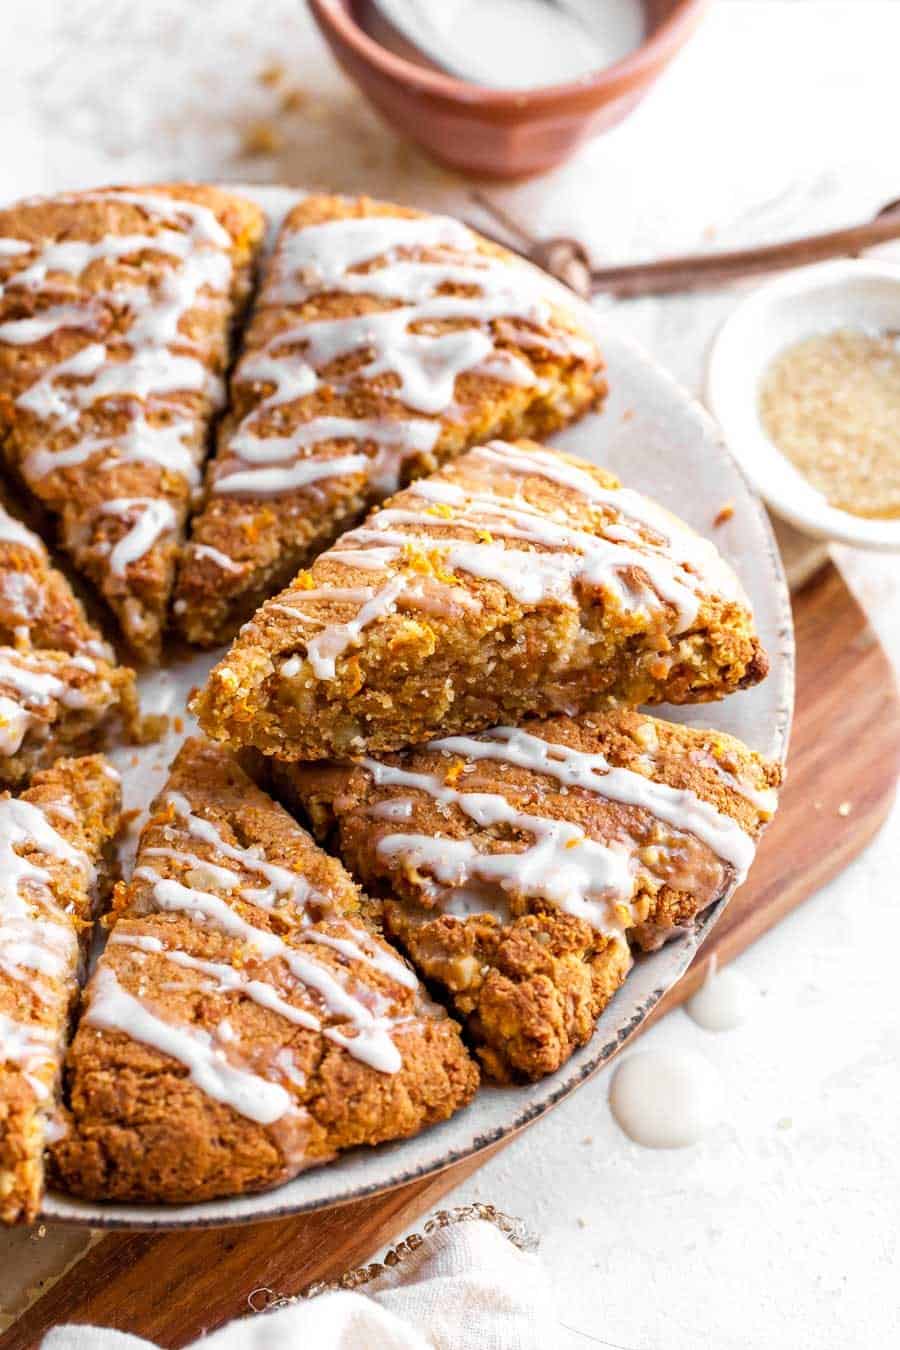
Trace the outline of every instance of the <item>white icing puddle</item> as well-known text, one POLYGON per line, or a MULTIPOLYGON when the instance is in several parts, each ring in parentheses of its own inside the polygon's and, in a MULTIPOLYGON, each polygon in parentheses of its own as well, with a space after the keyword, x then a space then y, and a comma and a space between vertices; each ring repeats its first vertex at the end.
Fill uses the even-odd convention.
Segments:
POLYGON ((686 1003, 686 1011, 695 1023, 707 1031, 718 1032, 733 1030, 745 1022, 758 998, 758 991, 751 981, 739 971, 730 966, 718 971, 715 957, 713 957, 708 975, 702 986, 686 1003))
POLYGON ((722 1118, 723 1094, 721 1080, 710 1062, 695 1052, 683 1050, 651 1050, 632 1054, 619 1065, 612 1077, 609 1090, 609 1103, 614 1118, 627 1137, 647 1148, 683 1148, 699 1142, 722 1118))

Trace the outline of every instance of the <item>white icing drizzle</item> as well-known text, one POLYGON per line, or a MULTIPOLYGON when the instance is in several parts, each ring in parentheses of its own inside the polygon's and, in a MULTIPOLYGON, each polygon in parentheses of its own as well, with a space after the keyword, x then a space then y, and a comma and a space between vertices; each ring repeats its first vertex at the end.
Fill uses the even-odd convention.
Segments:
POLYGON ((167 500, 148 498, 121 498, 106 502, 102 508, 104 514, 128 517, 135 515, 134 521, 126 533, 117 542, 111 551, 109 559, 110 570, 115 576, 125 577, 128 566, 142 557, 158 542, 162 535, 176 529, 177 517, 173 506, 167 500))
MULTIPOLYGON (((354 619, 339 625, 328 625, 315 637, 308 642, 306 657, 317 679, 326 680, 334 678, 336 657, 358 641, 364 628, 375 619, 395 610, 397 599, 407 586, 407 579, 401 575, 390 580, 363 603, 354 619)), ((289 661, 283 668, 283 672, 290 677, 289 661)))
MULTIPOLYGON (((51 874, 34 858, 37 853, 75 867, 85 887, 94 885, 95 871, 86 855, 67 841, 50 824, 43 809, 21 798, 0 798, 0 968, 7 978, 25 987, 38 1002, 65 1010, 78 962, 78 942, 68 916, 60 907, 51 888, 51 874), (58 990, 43 980, 59 980, 58 990), (29 858, 21 850, 30 849, 29 858)), ((45 1102, 52 1092, 46 1071, 49 1065, 55 1079, 59 1056, 59 1028, 16 1019, 0 1013, 0 1061, 16 1065, 30 1085, 37 1100, 45 1102)))
POLYGON ((239 574, 245 570, 245 564, 236 562, 232 558, 210 545, 194 543, 189 546, 194 557, 207 559, 224 571, 239 574))
POLYGON ((51 1028, 23 1023, 0 1012, 0 1062, 16 1065, 30 1086, 37 1100, 44 1101, 50 1096, 50 1088, 41 1076, 49 1068, 55 1072, 58 1059, 57 1035, 51 1028))
POLYGON ((689 789, 678 789, 623 767, 612 766, 602 754, 582 751, 557 743, 548 742, 521 729, 509 727, 499 727, 479 738, 456 736, 430 742, 430 748, 449 754, 458 754, 470 761, 488 759, 521 767, 535 773, 549 775, 569 787, 579 787, 613 801, 644 809, 679 832, 693 834, 733 869, 738 883, 744 879, 755 854, 755 842, 733 818, 724 814, 689 789))
MULTIPOLYGON (((479 852, 473 842, 404 832, 390 833, 378 840, 377 853, 386 858, 400 857, 408 866, 426 868, 444 890, 426 885, 426 890, 451 913, 473 913, 470 903, 459 907, 459 896, 473 884, 491 885, 509 893, 548 899, 607 933, 623 934, 622 905, 627 909, 641 863, 635 842, 618 838, 605 845, 586 838, 580 828, 569 822, 515 809, 501 793, 461 790, 442 781, 439 775, 412 771, 367 758, 361 761, 377 786, 407 788, 426 793, 444 807, 454 805, 483 829, 503 825, 533 834, 535 842, 520 852, 479 852)), ((429 749, 464 758, 468 765, 486 759, 555 778, 567 788, 580 788, 602 798, 645 810, 681 835, 693 835, 731 868, 736 885, 743 880, 755 853, 755 843, 738 823, 688 789, 677 789, 628 769, 611 765, 605 756, 546 741, 518 728, 500 727, 477 738, 457 736, 430 742, 429 749)), ((377 804, 372 813, 380 819, 408 819, 414 811, 412 798, 377 804)))
POLYGON ((0 685, 6 692, 0 695, 0 753, 10 755, 18 751, 30 729, 43 721, 36 713, 38 709, 45 708, 54 700, 64 707, 75 710, 86 708, 94 701, 99 705, 112 700, 113 692, 107 681, 99 679, 88 689, 79 687, 64 678, 74 668, 93 675, 97 673, 95 663, 88 657, 78 655, 66 658, 40 651, 21 651, 0 647, 0 685))
POLYGON ((479 458, 486 463, 521 476, 538 475, 578 493, 597 505, 608 507, 620 519, 604 529, 605 537, 635 543, 645 549, 652 546, 631 528, 636 524, 656 533, 662 542, 662 551, 671 555, 681 568, 689 570, 713 592, 739 601, 749 609, 750 603, 736 576, 712 542, 691 530, 681 521, 654 501, 629 488, 603 488, 589 473, 548 450, 541 448, 525 452, 509 442, 494 441, 479 449, 479 458))
POLYGON ((214 992, 240 992, 261 1006, 306 1029, 318 1031, 322 1028, 319 1019, 305 1009, 296 1007, 280 996, 271 984, 248 976, 243 972, 228 964, 203 960, 177 949, 167 948, 160 940, 150 936, 115 933, 110 938, 110 943, 137 947, 141 950, 160 954, 181 968, 194 970, 209 976, 213 982, 209 987, 214 992))
POLYGON ((223 1047, 209 1032, 167 1022, 154 1013, 145 1003, 122 988, 113 970, 107 965, 101 965, 94 977, 89 1006, 82 1020, 89 1025, 122 1033, 175 1059, 188 1068, 191 1080, 209 1097, 231 1107, 242 1115, 264 1125, 274 1124, 293 1108, 291 1095, 278 1084, 231 1063, 223 1047))
MULTIPOLYGON (((242 847, 225 839, 215 823, 196 814, 185 795, 171 790, 161 806, 198 844, 212 851, 210 857, 169 845, 144 847, 134 879, 148 883, 157 911, 187 914, 247 943, 262 962, 278 962, 280 983, 288 982, 286 993, 299 992, 320 1002, 326 1014, 350 1025, 346 1028, 326 1024, 318 1010, 295 1006, 267 972, 250 974, 222 962, 207 961, 166 945, 158 938, 119 930, 109 940, 161 955, 169 962, 209 977, 212 992, 241 994, 296 1025, 318 1032, 379 1072, 394 1074, 402 1067, 401 1055, 390 1033, 397 1021, 384 1014, 391 1005, 378 989, 362 986, 346 968, 325 966, 301 948, 253 922, 246 912, 204 887, 213 886, 246 903, 295 922, 301 943, 325 946, 348 960, 359 960, 412 990, 418 990, 417 978, 403 962, 343 916, 330 914, 334 903, 294 870, 268 860, 257 846, 242 847), (159 874, 149 861, 162 856, 179 863, 189 884, 159 874), (315 902, 324 909, 328 921, 345 929, 344 935, 315 923, 307 909, 315 902), (244 881, 247 873, 259 878, 264 885, 244 881)), ((167 1023, 110 980, 101 966, 106 983, 93 998, 87 1019, 92 1023, 123 1031, 176 1057, 190 1069, 193 1082, 210 1095, 247 1115, 244 1070, 234 1070, 222 1045, 208 1035, 167 1023)), ((269 1094, 265 1123, 273 1123, 288 1107, 290 1096, 281 1088, 277 1114, 269 1094)), ((230 1022, 219 1026, 219 1042, 237 1040, 230 1022)))
POLYGON ((4 695, 0 695, 0 755, 11 756, 18 752, 29 730, 34 724, 34 720, 29 710, 20 703, 4 695))
MULTIPOLYGON (((265 859, 256 851, 229 844, 211 822, 194 814, 187 799, 181 793, 171 792, 167 796, 167 804, 190 835, 246 870, 261 875, 268 884, 266 889, 243 886, 237 874, 210 862, 176 850, 166 851, 170 856, 188 858, 196 866, 205 867, 218 874, 218 884, 225 889, 237 890, 241 898, 268 911, 277 910, 286 901, 292 902, 298 910, 305 940, 331 947, 349 957, 365 962, 408 989, 418 989, 417 977, 400 959, 375 942, 366 931, 351 924, 345 916, 340 921, 352 935, 354 942, 339 938, 312 927, 307 908, 312 901, 326 911, 333 908, 328 897, 313 889, 307 879, 294 871, 265 859)), ((143 850, 147 857, 158 851, 152 848, 143 850)))
POLYGON ((43 811, 31 802, 15 798, 1 798, 0 803, 0 916, 24 917, 29 915, 29 901, 33 891, 48 895, 49 873, 17 851, 26 846, 79 868, 87 886, 94 883, 94 869, 85 854, 73 846, 50 825, 43 811), (27 897, 22 890, 27 886, 27 897))
MULTIPOLYGON (((350 567, 366 566, 366 554, 372 554, 372 567, 391 568, 410 550, 439 553, 441 568, 500 584, 522 605, 537 606, 552 601, 577 608, 580 588, 595 590, 627 612, 658 610, 663 602, 675 610, 674 632, 686 632, 696 620, 703 594, 709 590, 743 600, 738 582, 712 545, 638 494, 626 489, 604 489, 587 473, 548 452, 525 452, 499 441, 469 453, 467 462, 484 480, 470 491, 436 476, 413 487, 405 505, 376 511, 363 526, 347 533, 326 555, 329 560, 350 567), (531 505, 523 495, 502 496, 491 488, 498 470, 521 476, 533 473, 558 480, 592 505, 605 508, 592 533, 531 505), (475 538, 447 537, 427 531, 446 525, 470 531, 475 538), (520 549, 502 541, 522 541, 532 547, 520 549), (431 505, 416 508, 417 496, 431 505)), ((367 597, 355 619, 327 626, 308 641, 307 658, 317 680, 333 679, 337 657, 357 642, 366 625, 394 610, 405 592, 422 586, 417 574, 394 575, 367 597)), ((292 657, 282 672, 288 678, 299 671, 301 662, 292 657)), ((282 600, 290 604, 296 592, 282 600)))
POLYGON ((402 1066, 400 1054, 390 1035, 391 1023, 377 1016, 340 981, 338 974, 287 943, 276 934, 256 926, 240 915, 222 897, 183 885, 175 880, 161 877, 149 867, 138 867, 133 876, 150 884, 156 906, 162 911, 183 912, 210 922, 225 933, 245 941, 265 960, 281 960, 298 983, 319 995, 329 1013, 349 1020, 356 1033, 350 1036, 332 1027, 322 1027, 322 1035, 344 1047, 356 1058, 385 1073, 396 1073, 402 1066))
MULTIPOLYGON (((476 236, 457 221, 439 216, 408 219, 390 216, 346 219, 304 226, 282 236, 264 292, 264 304, 298 305, 316 294, 341 293, 373 296, 398 303, 392 309, 344 318, 309 320, 277 333, 262 350, 248 354, 237 368, 237 381, 269 383, 273 389, 244 420, 219 467, 212 491, 218 494, 272 496, 335 477, 363 472, 377 496, 396 490, 406 458, 432 453, 441 432, 441 421, 412 416, 384 419, 320 416, 299 425, 288 435, 255 435, 252 428, 267 411, 311 394, 324 382, 318 372, 347 355, 368 353, 368 359, 348 376, 327 376, 327 383, 342 393, 361 379, 391 374, 399 385, 391 394, 408 407, 436 419, 453 409, 458 375, 474 371, 523 386, 536 381, 530 365, 497 345, 490 324, 500 318, 540 327, 542 345, 560 351, 588 353, 589 345, 572 336, 545 332, 553 311, 544 294, 525 269, 478 252, 476 236), (332 441, 376 446, 376 453, 308 455, 317 445, 332 441), (432 261, 407 256, 417 250, 442 250, 447 257, 432 261), (437 334, 434 325, 448 319, 468 325, 437 334), (469 288, 466 295, 445 294, 448 285, 469 288), (302 352, 286 351, 293 344, 302 344, 302 352)), ((515 335, 525 345, 536 339, 526 327, 515 335)))
MULTIPOLYGON (((83 300, 49 305, 31 317, 0 324, 0 341, 18 346, 39 343, 65 328, 96 332, 102 305, 126 306, 132 319, 124 338, 130 353, 123 358, 101 341, 91 342, 43 372, 18 398, 17 404, 40 420, 55 439, 63 429, 72 435, 65 445, 42 446, 28 457, 21 470, 31 484, 53 471, 83 462, 102 452, 110 460, 150 461, 196 485, 202 446, 189 444, 192 428, 170 396, 187 392, 202 393, 217 407, 224 397, 223 385, 198 358, 183 351, 193 344, 179 329, 188 310, 226 295, 232 278, 231 238, 208 207, 159 194, 112 190, 60 200, 127 202, 140 208, 158 228, 153 232, 105 236, 96 241, 74 239, 33 245, 17 240, 0 241, 0 254, 12 257, 34 253, 27 266, 7 277, 0 294, 22 291, 53 295, 55 275, 81 276, 95 262, 113 262, 148 252, 172 258, 174 265, 152 288, 120 285, 110 292, 92 292, 83 300), (129 420, 124 432, 115 436, 79 435, 82 412, 93 409, 103 400, 113 400, 129 420), (154 415, 166 410, 170 418, 162 425, 149 421, 151 398, 154 415)), ((141 529, 131 531, 110 559, 114 572, 143 555, 175 521, 174 509, 164 501, 165 514, 146 518, 141 529)))
POLYGON ((49 472, 86 462, 103 451, 109 452, 109 458, 100 462, 102 467, 108 467, 113 461, 154 462, 164 469, 182 476, 193 487, 200 481, 200 470, 189 442, 192 431, 191 423, 183 420, 170 421, 164 424, 152 424, 145 420, 138 420, 122 435, 115 437, 84 437, 66 449, 37 448, 27 457, 23 465, 23 474, 31 481, 44 477, 49 472))
POLYGON ((777 789, 768 787, 759 789, 720 764, 713 754, 703 748, 691 753, 691 759, 696 763, 711 770, 732 790, 751 803, 766 821, 774 815, 777 806, 778 798, 777 789))
MULTIPOLYGON (((614 905, 625 902, 632 891, 634 864, 626 848, 620 844, 602 844, 586 837, 582 829, 571 823, 516 810, 501 794, 461 791, 443 783, 437 776, 405 770, 366 758, 361 761, 378 786, 405 787, 423 791, 445 805, 455 805, 482 828, 503 824, 531 833, 536 841, 522 852, 480 853, 472 841, 407 833, 388 834, 378 841, 377 852, 388 859, 400 855, 409 866, 426 867, 438 882, 454 891, 475 882, 499 888, 503 892, 547 899, 604 933, 622 939, 623 926, 614 905)), ((434 899, 446 898, 441 891, 426 887, 434 899)))
POLYGON ((238 496, 245 495, 263 497, 276 496, 337 475, 349 475, 365 471, 368 461, 364 454, 342 456, 331 460, 300 460, 289 468, 254 468, 232 473, 215 481, 212 491, 238 496))
POLYGON ((42 558, 46 558, 46 550, 39 537, 6 511, 0 503, 0 542, 10 543, 24 548, 42 558))

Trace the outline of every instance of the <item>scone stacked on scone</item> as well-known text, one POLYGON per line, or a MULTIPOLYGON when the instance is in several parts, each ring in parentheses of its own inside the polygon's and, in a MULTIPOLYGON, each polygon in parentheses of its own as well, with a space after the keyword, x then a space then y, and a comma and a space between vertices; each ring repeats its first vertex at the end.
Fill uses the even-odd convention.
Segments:
POLYGON ((602 360, 593 340, 542 275, 456 221, 370 200, 311 195, 292 210, 284 224, 247 332, 231 386, 231 403, 208 474, 205 507, 195 520, 178 587, 176 609, 182 629, 192 642, 210 644, 231 636, 238 623, 377 501, 466 448, 496 436, 542 435, 571 420, 603 397, 602 360))
POLYGON ((289 798, 305 807, 322 837, 333 840, 351 871, 375 895, 383 897, 385 929, 461 1018, 487 1071, 495 1078, 538 1078, 558 1068, 592 1033, 595 1021, 631 967, 631 945, 647 951, 692 926, 697 916, 746 875, 761 829, 774 812, 781 771, 729 736, 670 724, 627 709, 604 713, 540 719, 471 736, 451 736, 393 755, 366 756, 351 764, 279 764, 276 779, 289 798))
POLYGON ((243 198, 214 188, 183 185, 102 189, 22 202, 0 212, 0 451, 11 470, 57 522, 60 544, 95 584, 115 612, 127 639, 142 658, 157 659, 190 498, 199 483, 212 415, 223 401, 223 378, 230 359, 232 326, 248 295, 253 258, 265 228, 261 211, 243 198))
POLYGON ((0 504, 0 783, 18 784, 38 768, 50 766, 60 755, 98 747, 114 724, 133 733, 138 723, 133 671, 117 664, 114 652, 87 618, 66 577, 52 565, 42 541, 0 504))
POLYGON ((118 828, 120 800, 119 778, 101 756, 59 761, 54 767, 37 774, 30 788, 18 797, 0 795, 0 1222, 32 1221, 38 1212, 43 1188, 45 1142, 58 1126, 58 1096, 62 1066, 83 954, 103 887, 105 854, 118 828))
POLYGON ((478 1071, 462 1045, 456 1024, 428 1000, 411 968, 382 940, 371 917, 375 912, 337 860, 322 852, 303 828, 250 782, 226 752, 196 740, 185 743, 142 834, 132 880, 119 898, 113 931, 86 995, 85 1009, 69 1057, 70 1127, 54 1148, 55 1167, 65 1187, 78 1195, 176 1202, 256 1190, 276 1184, 350 1146, 405 1136, 448 1116, 470 1099, 478 1071))
POLYGON ((762 679, 768 667, 746 596, 715 547, 670 514, 591 464, 528 442, 493 442, 470 452, 400 493, 322 555, 288 589, 262 606, 212 673, 193 705, 207 734, 234 747, 251 746, 286 761, 400 748, 438 733, 471 732, 533 714, 586 710, 611 703, 694 702, 720 698, 762 679))

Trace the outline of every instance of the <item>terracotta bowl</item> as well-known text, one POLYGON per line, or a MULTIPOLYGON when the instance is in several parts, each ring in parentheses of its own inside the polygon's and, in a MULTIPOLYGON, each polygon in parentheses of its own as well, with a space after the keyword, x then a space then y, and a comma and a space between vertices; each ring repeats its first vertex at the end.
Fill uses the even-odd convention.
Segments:
POLYGON ((573 83, 529 90, 502 91, 456 79, 436 69, 404 58, 380 45, 360 24, 357 17, 366 0, 308 0, 314 17, 340 65, 396 131, 415 140, 436 159, 466 173, 496 178, 521 178, 550 170, 567 159, 584 140, 618 123, 632 110, 693 32, 710 0, 645 0, 647 34, 642 45, 615 64, 573 83))

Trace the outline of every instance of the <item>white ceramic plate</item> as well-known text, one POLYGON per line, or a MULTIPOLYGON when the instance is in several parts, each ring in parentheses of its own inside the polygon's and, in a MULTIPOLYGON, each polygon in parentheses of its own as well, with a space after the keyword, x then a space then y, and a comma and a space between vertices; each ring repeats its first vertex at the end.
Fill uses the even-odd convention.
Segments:
MULTIPOLYGON (((739 573, 754 604, 760 633, 770 656, 771 672, 766 682, 719 705, 666 711, 677 720, 729 730, 763 753, 782 758, 786 750, 793 702, 793 641, 789 598, 768 517, 723 445, 711 419, 662 369, 567 291, 563 296, 595 333, 606 355, 611 394, 602 414, 590 416, 554 439, 554 444, 612 469, 631 485, 658 499, 700 531, 711 534, 739 573), (734 516, 714 531, 713 518, 726 502, 734 502, 734 516)), ((606 1063, 681 974, 725 904, 727 895, 705 915, 697 931, 638 961, 625 984, 602 1015, 593 1038, 555 1074, 532 1086, 483 1087, 470 1106, 448 1121, 409 1140, 350 1152, 270 1192, 177 1207, 85 1202, 52 1192, 45 1199, 44 1218, 94 1226, 165 1228, 220 1225, 259 1220, 327 1207, 384 1191, 442 1169, 518 1131, 554 1106, 606 1063)), ((164 779, 166 766, 183 737, 172 732, 162 744, 144 749, 136 765, 131 750, 113 755, 123 772, 127 806, 145 807, 164 779)), ((164 711, 181 711, 188 688, 202 680, 214 657, 206 654, 144 678, 143 699, 164 711)), ((283 189, 241 189, 261 203, 276 224, 301 194, 283 189)))
POLYGON ((900 519, 866 519, 832 507, 770 440, 762 425, 758 409, 759 385, 769 363, 780 351, 808 337, 842 327, 873 331, 900 330, 900 264, 861 260, 838 260, 797 270, 760 288, 738 307, 721 328, 711 352, 707 378, 707 400, 722 429, 727 444, 758 491, 779 514, 806 533, 871 549, 900 551, 900 519))

